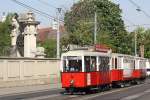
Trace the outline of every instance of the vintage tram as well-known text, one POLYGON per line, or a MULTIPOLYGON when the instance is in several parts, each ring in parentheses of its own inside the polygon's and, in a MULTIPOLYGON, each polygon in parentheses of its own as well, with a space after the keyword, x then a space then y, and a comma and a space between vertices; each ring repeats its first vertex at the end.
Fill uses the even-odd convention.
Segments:
POLYGON ((113 86, 118 86, 123 87, 128 84, 135 83, 139 83, 144 81, 146 77, 146 59, 144 58, 131 56, 129 55, 120 54, 108 52, 101 52, 85 50, 73 50, 62 54, 61 61, 61 78, 62 88, 65 88, 67 93, 68 92, 87 91, 91 90, 92 89, 97 89, 110 88, 113 86))

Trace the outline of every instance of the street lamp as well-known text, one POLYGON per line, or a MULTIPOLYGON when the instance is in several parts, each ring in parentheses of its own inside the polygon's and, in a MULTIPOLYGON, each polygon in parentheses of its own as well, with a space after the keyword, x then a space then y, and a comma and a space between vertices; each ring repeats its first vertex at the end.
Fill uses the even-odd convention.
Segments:
POLYGON ((139 8, 135 9, 139 12, 142 10, 139 8))

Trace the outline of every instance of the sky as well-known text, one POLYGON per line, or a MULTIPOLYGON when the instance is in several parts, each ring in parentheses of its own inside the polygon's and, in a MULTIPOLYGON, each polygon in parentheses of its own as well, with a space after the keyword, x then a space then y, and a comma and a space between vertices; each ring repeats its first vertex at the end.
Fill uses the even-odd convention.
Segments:
MULTIPOLYGON (((150 25, 144 25, 146 24, 150 24, 150 17, 146 16, 143 12, 140 11, 139 13, 136 9, 137 9, 137 7, 127 0, 110 0, 113 2, 119 5, 122 10, 122 17, 125 23, 125 26, 131 26, 126 28, 128 31, 132 31, 139 26, 135 26, 133 25, 138 25, 146 28, 150 28, 150 25)), ((79 0, 18 0, 21 2, 26 4, 30 6, 46 13, 54 17, 56 17, 56 8, 61 8, 63 9, 62 16, 64 12, 64 11, 69 10, 69 9, 73 4, 74 3, 78 1, 79 0), (43 2, 46 2, 47 4, 46 6, 43 2)), ((0 7, 0 16, 2 16, 2 13, 5 12, 5 13, 14 12, 21 13, 29 11, 29 9, 27 9, 17 4, 16 4, 10 0, 1 0, 0 7)), ((150 15, 150 10, 149 3, 150 5, 150 0, 131 0, 133 1, 144 11, 149 15, 150 15)), ((40 26, 43 27, 48 27, 52 25, 52 19, 48 18, 46 18, 38 14, 36 14, 36 16, 37 20, 41 22, 40 26)))
POLYGON ((150 25, 146 25, 146 24, 150 24, 150 8, 149 3, 150 5, 150 0, 131 0, 133 1, 141 8, 141 10, 145 11, 149 16, 147 16, 141 11, 137 11, 136 9, 138 8, 130 2, 129 2, 130 0, 113 0, 114 3, 115 1, 115 3, 120 5, 120 7, 122 10, 123 11, 122 14, 123 17, 122 17, 124 20, 126 26, 131 26, 133 27, 130 27, 126 28, 130 31, 131 31, 140 26, 140 27, 149 28, 150 28, 150 25), (138 26, 134 26, 135 25, 140 25, 138 26))

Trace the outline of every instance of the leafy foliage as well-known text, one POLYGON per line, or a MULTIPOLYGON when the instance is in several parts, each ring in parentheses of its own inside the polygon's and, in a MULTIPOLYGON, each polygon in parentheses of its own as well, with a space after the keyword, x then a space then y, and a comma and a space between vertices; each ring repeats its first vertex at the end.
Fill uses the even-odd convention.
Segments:
POLYGON ((137 34, 137 45, 138 49, 137 47, 138 52, 140 52, 140 48, 138 48, 142 45, 144 45, 144 53, 145 51, 144 55, 145 57, 150 58, 150 44, 149 46, 150 42, 150 39, 149 41, 150 37, 150 29, 147 29, 147 30, 141 27, 138 28, 133 32, 137 34))
POLYGON ((97 18, 98 22, 97 42, 98 43, 102 44, 106 44, 110 46, 113 50, 114 52, 123 53, 131 53, 129 49, 128 50, 128 45, 127 43, 123 43, 127 40, 127 33, 125 30, 124 23, 121 17, 121 12, 122 12, 119 6, 108 0, 86 0, 76 3, 71 9, 71 11, 67 12, 65 16, 65 26, 69 34, 69 38, 68 40, 70 44, 85 45, 91 45, 93 44, 94 26, 94 15, 96 11, 98 16, 97 18))
POLYGON ((51 58, 56 58, 56 40, 54 39, 48 39, 44 42, 40 43, 40 47, 41 46, 45 48, 45 51, 46 57, 51 58))
POLYGON ((12 14, 9 14, 4 22, 0 22, 0 56, 8 56, 9 52, 10 44, 10 39, 11 41, 10 36, 11 30, 10 26, 12 14))

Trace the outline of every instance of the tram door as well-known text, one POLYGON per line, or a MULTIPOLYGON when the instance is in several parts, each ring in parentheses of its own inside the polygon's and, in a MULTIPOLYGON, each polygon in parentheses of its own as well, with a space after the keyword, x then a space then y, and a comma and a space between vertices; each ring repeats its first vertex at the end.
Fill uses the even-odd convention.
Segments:
POLYGON ((84 61, 85 65, 84 63, 85 68, 85 72, 87 73, 86 77, 87 75, 87 83, 88 87, 90 85, 97 85, 98 84, 97 77, 98 77, 97 74, 96 59, 96 56, 86 56, 84 57, 84 61))
POLYGON ((140 60, 139 65, 141 71, 141 75, 142 77, 146 77, 146 60, 140 60))
POLYGON ((98 56, 98 64, 100 77, 99 82, 100 80, 100 84, 105 84, 109 83, 110 79, 109 75, 110 77, 109 68, 109 57, 104 57, 100 56, 99 58, 98 56))

